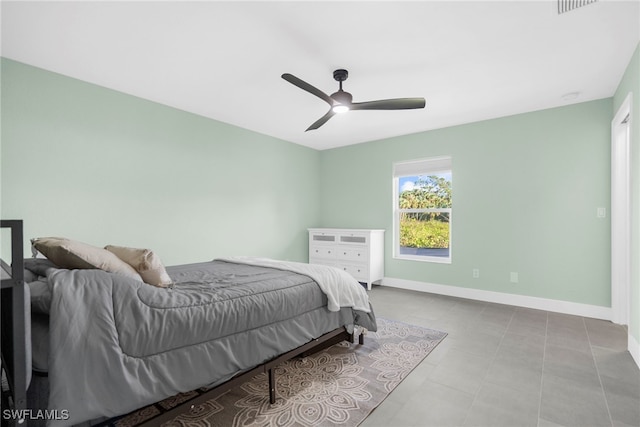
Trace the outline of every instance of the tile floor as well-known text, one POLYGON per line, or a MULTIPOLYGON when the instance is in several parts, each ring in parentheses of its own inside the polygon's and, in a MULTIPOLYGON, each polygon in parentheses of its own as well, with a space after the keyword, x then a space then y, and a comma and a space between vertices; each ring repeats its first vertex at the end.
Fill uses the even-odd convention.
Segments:
POLYGON ((390 395, 363 423, 361 427, 450 426, 536 426, 541 427, 640 426, 640 371, 627 350, 627 334, 625 328, 607 321, 405 290, 375 285, 370 296, 376 315, 447 332, 448 336, 390 395))

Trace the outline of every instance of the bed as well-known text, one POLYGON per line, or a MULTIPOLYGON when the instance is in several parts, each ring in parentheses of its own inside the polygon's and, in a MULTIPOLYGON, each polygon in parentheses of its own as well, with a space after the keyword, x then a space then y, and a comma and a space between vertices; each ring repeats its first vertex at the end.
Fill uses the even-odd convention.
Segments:
MULTIPOLYGON (((163 287, 153 286, 126 275, 95 268, 68 269, 42 258, 24 259, 25 276, 31 300, 34 372, 48 373, 48 409, 53 416, 48 425, 72 425, 91 420, 115 417, 174 395, 204 387, 214 388, 232 384, 244 375, 269 372, 269 380, 273 383, 272 368, 286 359, 320 345, 327 345, 357 333, 376 330, 375 317, 364 288, 348 274, 335 268, 260 258, 235 257, 184 265, 165 267, 172 284, 163 287)), ((274 386, 270 385, 271 401, 275 399, 274 386)))

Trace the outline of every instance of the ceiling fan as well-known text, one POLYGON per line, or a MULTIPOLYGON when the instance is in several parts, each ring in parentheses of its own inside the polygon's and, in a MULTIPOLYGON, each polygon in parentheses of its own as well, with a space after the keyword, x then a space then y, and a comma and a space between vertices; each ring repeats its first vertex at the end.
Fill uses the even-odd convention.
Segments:
POLYGON ((348 71, 344 69, 338 69, 333 72, 334 79, 339 82, 339 90, 329 96, 320 90, 308 83, 290 74, 286 73, 280 76, 285 80, 327 102, 330 106, 329 111, 323 116, 306 129, 306 131, 317 129, 324 124, 332 117, 336 114, 342 113, 352 110, 392 110, 415 109, 424 108, 426 103, 424 98, 403 98, 380 100, 364 102, 352 102, 352 95, 342 89, 342 82, 346 80, 348 76, 348 71))

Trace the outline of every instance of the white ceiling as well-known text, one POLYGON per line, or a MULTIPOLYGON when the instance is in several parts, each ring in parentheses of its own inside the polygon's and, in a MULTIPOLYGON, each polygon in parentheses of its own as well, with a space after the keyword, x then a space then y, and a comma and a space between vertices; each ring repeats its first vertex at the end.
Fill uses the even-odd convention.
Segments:
POLYGON ((640 0, 602 0, 560 15, 555 1, 447 1, 352 1, 116 2, 2 2, 2 56, 18 61, 313 148, 325 149, 612 96, 640 39, 640 0), (335 117, 317 131, 304 130, 329 109, 325 102, 281 79, 281 73, 291 73, 331 95, 338 87, 331 74, 336 68, 346 68, 350 75, 343 88, 352 93, 356 102, 399 97, 425 97, 426 109, 399 111, 355 111, 335 117), (565 100, 563 94, 579 92, 577 99, 565 100))

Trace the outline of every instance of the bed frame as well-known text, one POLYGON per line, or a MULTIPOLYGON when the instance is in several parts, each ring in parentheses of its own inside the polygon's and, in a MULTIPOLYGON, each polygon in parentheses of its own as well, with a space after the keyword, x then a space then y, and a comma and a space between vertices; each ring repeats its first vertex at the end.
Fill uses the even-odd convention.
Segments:
MULTIPOLYGON (((274 358, 250 370, 237 375, 229 380, 213 388, 209 389, 190 399, 168 410, 157 404, 151 405, 156 407, 161 413, 141 423, 137 427, 154 427, 171 420, 180 415, 209 400, 213 399, 246 382, 255 376, 266 372, 269 384, 269 398, 272 405, 276 400, 276 385, 274 369, 279 365, 298 356, 305 357, 329 347, 337 343, 347 340, 354 344, 354 333, 348 333, 344 327, 340 327, 295 349, 274 358)), ((360 345, 364 344, 364 337, 361 333, 357 341, 360 345)), ((97 426, 109 426, 115 420, 109 420, 97 426)))
MULTIPOLYGON (((6 402, 9 408, 19 412, 27 408, 27 370, 32 368, 26 366, 26 330, 24 309, 25 305, 24 296, 23 235, 22 220, 0 220, 0 228, 9 228, 11 232, 11 266, 1 260, 2 275, 1 284, 1 350, 2 370, 6 377, 9 389, 6 402)), ((27 426, 27 420, 19 418, 18 422, 23 426, 27 426)), ((3 405, 5 400, 3 395, 3 405)))

